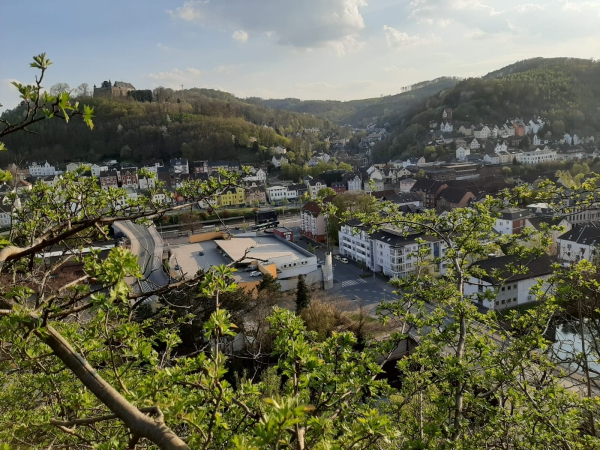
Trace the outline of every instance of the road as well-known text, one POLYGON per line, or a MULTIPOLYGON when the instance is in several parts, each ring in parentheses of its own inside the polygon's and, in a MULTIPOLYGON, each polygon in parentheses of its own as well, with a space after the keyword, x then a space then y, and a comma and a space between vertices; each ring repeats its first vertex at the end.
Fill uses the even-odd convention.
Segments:
MULTIPOLYGON (((394 289, 386 280, 374 275, 369 271, 363 271, 363 269, 351 261, 346 264, 334 259, 333 264, 334 288, 328 292, 336 293, 350 300, 355 301, 370 309, 375 309, 378 304, 383 300, 394 298, 394 289)), ((294 242, 306 250, 310 242, 315 247, 314 241, 300 239, 301 235, 301 230, 299 226, 294 226, 290 227, 294 233, 294 242)), ((326 250, 325 245, 320 243, 315 249, 315 253, 319 260, 324 260, 326 250)), ((333 255, 337 254, 337 247, 333 247, 333 255)))
POLYGON ((144 276, 138 283, 134 283, 137 289, 143 292, 148 292, 165 285, 169 283, 169 279, 162 269, 162 241, 155 228, 149 228, 141 225, 137 225, 130 221, 126 221, 118 224, 120 229, 127 235, 131 242, 131 248, 132 252, 138 255, 138 262, 144 276))

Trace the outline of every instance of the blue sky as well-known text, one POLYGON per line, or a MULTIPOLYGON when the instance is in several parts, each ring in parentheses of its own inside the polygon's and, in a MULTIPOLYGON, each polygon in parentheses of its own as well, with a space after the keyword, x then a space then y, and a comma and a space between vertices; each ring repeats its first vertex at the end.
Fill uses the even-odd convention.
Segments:
POLYGON ((31 82, 36 72, 28 67, 31 56, 45 51, 54 62, 44 86, 64 81, 73 87, 85 82, 92 86, 108 79, 131 82, 138 89, 164 86, 175 88, 206 87, 225 90, 240 96, 281 97, 346 100, 398 93, 402 86, 445 75, 466 77, 481 75, 521 59, 539 56, 600 58, 600 1, 469 0, 105 0, 98 2, 82 0, 4 0, 0 6, 0 103, 10 108, 18 102, 9 80, 31 82))

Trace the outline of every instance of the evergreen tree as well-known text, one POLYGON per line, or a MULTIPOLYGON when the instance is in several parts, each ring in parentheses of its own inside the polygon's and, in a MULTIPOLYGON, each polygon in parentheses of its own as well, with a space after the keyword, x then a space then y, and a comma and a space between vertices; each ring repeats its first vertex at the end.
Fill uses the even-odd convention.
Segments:
POLYGON ((310 302, 310 293, 305 281, 305 276, 301 275, 298 280, 296 298, 296 313, 298 314, 305 308, 309 306, 310 302))

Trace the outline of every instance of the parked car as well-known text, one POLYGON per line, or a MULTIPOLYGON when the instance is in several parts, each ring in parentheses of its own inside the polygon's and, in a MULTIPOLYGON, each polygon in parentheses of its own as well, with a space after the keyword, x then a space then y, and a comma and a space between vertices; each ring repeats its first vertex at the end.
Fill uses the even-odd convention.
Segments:
POLYGON ((318 260, 317 263, 318 265, 322 265, 325 264, 323 260, 318 260))
POLYGON ((348 262, 348 259, 346 257, 342 257, 341 259, 340 257, 340 261, 345 264, 349 263, 348 262))
POLYGON ((198 251, 197 255, 200 256, 204 256, 204 252, 202 251, 198 251))
POLYGON ((337 254, 335 256, 334 254, 334 259, 339 260, 341 259, 341 256, 337 254))
POLYGON ((262 275, 263 274, 259 271, 254 271, 250 273, 250 276, 253 277, 257 277, 262 275))

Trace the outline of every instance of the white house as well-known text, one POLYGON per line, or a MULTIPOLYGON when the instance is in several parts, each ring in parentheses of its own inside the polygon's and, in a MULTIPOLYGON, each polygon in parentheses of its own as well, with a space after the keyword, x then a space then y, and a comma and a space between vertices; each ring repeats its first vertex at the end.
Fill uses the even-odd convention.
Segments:
POLYGON ((46 161, 44 164, 40 164, 33 162, 29 167, 29 172, 31 176, 38 177, 54 176, 57 172, 54 166, 50 164, 46 161))
POLYGON ((316 178, 316 179, 307 180, 306 184, 308 191, 309 195, 313 198, 317 197, 319 191, 327 187, 326 182, 320 178, 316 178))
POLYGON ((347 182, 348 190, 349 191, 361 191, 362 189, 362 180, 359 174, 354 173, 350 174, 345 174, 343 180, 347 182))
POLYGON ((156 178, 148 177, 138 177, 138 183, 139 189, 144 190, 152 189, 156 187, 156 178))
MULTIPOLYGON (((390 230, 381 230, 375 232, 370 235, 371 241, 371 269, 376 272, 382 272, 383 274, 393 278, 405 277, 416 271, 418 259, 416 253, 422 245, 429 248, 429 258, 436 258, 442 256, 442 246, 440 241, 436 239, 425 235, 421 233, 405 236, 404 233, 397 233, 390 230), (425 240, 426 244, 418 244, 419 239, 425 240)), ((436 265, 435 270, 443 272, 442 268, 436 265)))
POLYGON ((484 125, 479 125, 481 126, 476 127, 474 131, 473 132, 473 136, 477 139, 482 139, 480 140, 486 139, 491 136, 490 135, 490 130, 488 126, 484 125))
POLYGON ((487 275, 480 275, 480 277, 471 277, 465 285, 465 295, 471 297, 473 302, 480 304, 489 309, 505 309, 537 301, 532 292, 533 287, 549 277, 552 271, 552 261, 547 254, 533 260, 520 261, 513 255, 492 258, 476 262, 475 266, 485 271, 487 275), (506 269, 510 264, 522 270, 516 274, 506 269), (489 290, 496 294, 494 299, 488 299, 483 297, 489 290))
POLYGON ((568 133, 566 133, 563 137, 564 142, 569 145, 571 145, 573 144, 573 140, 570 134, 568 133))
POLYGON ((108 165, 104 165, 92 164, 90 167, 91 171, 91 175, 95 177, 99 177, 101 172, 107 172, 109 169, 108 165))
POLYGON ((442 133, 449 133, 453 132, 453 127, 452 123, 448 122, 442 122, 440 126, 440 131, 441 129, 442 133))
POLYGON ((510 235, 519 234, 526 227, 526 219, 532 215, 531 212, 526 209, 512 208, 505 208, 500 211, 500 216, 497 218, 493 227, 498 233, 510 235))
POLYGON ((472 150, 476 150, 480 148, 481 146, 477 139, 475 138, 470 142, 469 147, 472 150))
POLYGON ((367 268, 372 268, 371 241, 369 234, 364 230, 356 227, 361 223, 357 220, 352 218, 347 224, 343 225, 338 233, 339 243, 339 250, 341 254, 355 261, 364 264, 367 268))
POLYGON ((271 149, 275 155, 279 155, 286 154, 287 152, 286 148, 279 145, 275 147, 271 147, 271 149))
POLYGON ((507 152, 508 151, 508 147, 506 143, 506 142, 503 141, 502 143, 497 143, 494 149, 495 153, 503 152, 507 152))
POLYGON ((11 210, 11 206, 0 203, 0 228, 2 228, 7 227, 11 225, 12 217, 11 210))
POLYGON ((279 168, 284 164, 288 164, 288 160, 285 156, 281 156, 278 160, 275 155, 272 158, 272 163, 275 168, 279 168))
POLYGON ((533 151, 523 152, 516 155, 516 159, 519 163, 526 164, 533 164, 544 163, 553 161, 557 160, 557 151, 546 147, 543 149, 538 148, 533 151))
POLYGON ((280 201, 285 198, 287 199, 287 194, 288 190, 287 186, 273 186, 265 188, 267 200, 271 203, 280 201))
POLYGON ((483 160, 485 164, 490 165, 496 165, 500 164, 500 157, 498 153, 489 153, 484 155, 483 160))
POLYGON ((583 259, 591 260, 598 255, 597 250, 600 243, 600 229, 590 225, 574 226, 571 230, 558 237, 557 241, 558 253, 559 259, 565 262, 577 262, 583 259))
POLYGON ((467 157, 465 156, 470 155, 470 150, 469 148, 459 147, 456 150, 456 158, 461 161, 462 161, 467 157))
POLYGON ((253 169, 252 174, 247 176, 243 178, 243 181, 249 182, 253 182, 253 181, 261 183, 265 183, 266 181, 266 172, 260 168, 258 169, 253 169))

